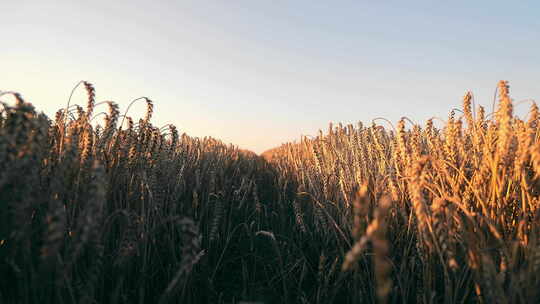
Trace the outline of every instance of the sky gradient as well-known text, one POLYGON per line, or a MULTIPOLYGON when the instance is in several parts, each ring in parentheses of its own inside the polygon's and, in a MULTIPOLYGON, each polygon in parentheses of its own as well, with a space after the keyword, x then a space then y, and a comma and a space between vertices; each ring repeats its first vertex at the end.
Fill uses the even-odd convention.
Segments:
MULTIPOLYGON (((467 90, 472 90, 477 103, 485 105, 489 113, 497 80, 509 79, 511 96, 517 101, 530 98, 540 101, 540 2, 455 1, 449 2, 411 1, 262 1, 56 1, 2 0, 0 4, 0 38, 0 90, 16 90, 38 108, 50 115, 65 105, 72 87, 81 79, 95 84, 98 101, 113 100, 124 110, 132 99, 145 95, 155 101, 154 124, 174 123, 180 130, 194 136, 212 136, 247 149, 260 152, 304 135, 315 135, 318 129, 326 129, 330 121, 348 123, 362 121, 369 124, 374 117, 384 117, 396 122, 402 115, 420 123, 434 116, 446 118, 450 109, 461 106, 461 98, 467 90)), ((136 118, 143 116, 144 103, 139 103, 129 113, 136 118)), ((75 94, 74 102, 85 105, 84 89, 75 94)), ((527 111, 528 105, 522 104, 519 111, 527 111)))

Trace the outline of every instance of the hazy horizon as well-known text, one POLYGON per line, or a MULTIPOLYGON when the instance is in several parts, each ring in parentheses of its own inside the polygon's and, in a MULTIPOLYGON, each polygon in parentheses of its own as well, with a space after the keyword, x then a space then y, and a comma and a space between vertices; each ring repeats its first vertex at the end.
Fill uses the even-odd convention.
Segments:
MULTIPOLYGON (((124 110, 132 99, 145 95, 155 101, 154 124, 174 123, 181 131, 193 136, 211 136, 259 153, 304 135, 315 135, 319 129, 326 129, 329 122, 354 123, 358 121, 369 123, 373 118, 384 117, 394 122, 404 115, 420 123, 434 115, 445 118, 451 109, 461 105, 461 98, 468 89, 475 94, 476 102, 485 105, 489 113, 497 80, 510 80, 510 94, 516 101, 540 98, 540 18, 540 4, 532 1, 506 5, 502 2, 402 3, 345 2, 331 3, 300 1, 294 3, 283 1, 262 4, 248 1, 200 3, 195 1, 116 1, 112 4, 105 1, 23 1, 0 3, 4 13, 0 20, 0 32, 4 41, 0 58, 0 90, 18 91, 39 109, 52 116, 57 109, 64 107, 73 86, 80 80, 86 80, 95 85, 98 101, 113 100, 124 110)), ((81 88, 73 98, 74 103, 85 104, 85 92, 81 88)), ((129 114, 136 117, 143 115, 144 103, 138 103, 129 114)), ((527 109, 529 105, 521 104, 519 110, 527 109)))

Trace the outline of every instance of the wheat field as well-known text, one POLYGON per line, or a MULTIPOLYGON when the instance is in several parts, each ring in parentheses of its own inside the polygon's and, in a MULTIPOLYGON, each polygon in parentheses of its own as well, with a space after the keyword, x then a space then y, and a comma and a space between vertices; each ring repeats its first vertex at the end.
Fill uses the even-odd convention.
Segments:
POLYGON ((471 92, 464 94, 462 110, 452 110, 445 121, 429 120, 421 126, 404 117, 395 124, 379 118, 368 124, 329 126, 327 132, 276 148, 260 156, 208 137, 198 139, 179 132, 174 125, 152 126, 153 102, 145 96, 134 101, 147 104, 146 116, 137 121, 121 111, 115 102, 96 102, 94 86, 82 81, 78 89, 87 90, 87 106, 71 105, 59 110, 52 119, 40 113, 17 92, 0 92, 0 303, 514 303, 540 303, 540 172, 539 109, 533 101, 526 117, 515 117, 507 81, 498 83, 498 102, 493 114, 476 105, 471 92))

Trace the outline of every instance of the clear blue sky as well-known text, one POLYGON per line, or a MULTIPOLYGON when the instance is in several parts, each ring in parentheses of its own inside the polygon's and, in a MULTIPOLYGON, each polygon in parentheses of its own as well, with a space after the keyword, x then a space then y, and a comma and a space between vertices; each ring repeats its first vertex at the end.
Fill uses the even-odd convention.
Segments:
MULTIPOLYGON (((451 108, 460 106, 465 90, 473 90, 478 103, 490 106, 497 80, 510 80, 512 96, 516 101, 527 98, 540 99, 540 1, 427 1, 423 2, 403 1, 267 1, 56 1, 1 0, 0 5, 0 90, 16 90, 37 107, 49 114, 64 106, 71 89, 79 80, 88 80, 96 86, 98 100, 115 100, 125 109, 131 99, 147 95, 155 101, 155 124, 175 123, 182 131, 195 136, 209 135, 257 152, 326 128, 329 122, 370 122, 372 118, 382 116, 394 121, 404 115, 420 123, 433 116, 446 117, 451 108)), ((138 104, 131 114, 141 116, 145 105, 138 104)), ((85 104, 83 91, 75 96, 76 103, 85 104)))

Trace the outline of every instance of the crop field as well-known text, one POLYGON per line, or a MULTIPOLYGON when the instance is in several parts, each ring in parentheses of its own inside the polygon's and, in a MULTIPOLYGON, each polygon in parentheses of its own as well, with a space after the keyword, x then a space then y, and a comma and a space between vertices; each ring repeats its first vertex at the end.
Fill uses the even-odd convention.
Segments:
POLYGON ((461 110, 453 109, 447 119, 415 124, 406 117, 395 123, 380 119, 354 125, 329 124, 328 131, 271 149, 260 156, 212 138, 196 138, 180 133, 174 125, 152 126, 153 102, 144 97, 134 101, 148 105, 145 118, 131 118, 114 102, 96 102, 94 86, 82 81, 78 89, 87 91, 87 105, 69 105, 50 117, 41 114, 18 93, 0 91, 0 303, 262 303, 540 303, 540 156, 539 109, 533 101, 527 115, 515 117, 508 82, 500 81, 494 110, 476 106, 472 93, 466 92, 461 110))

